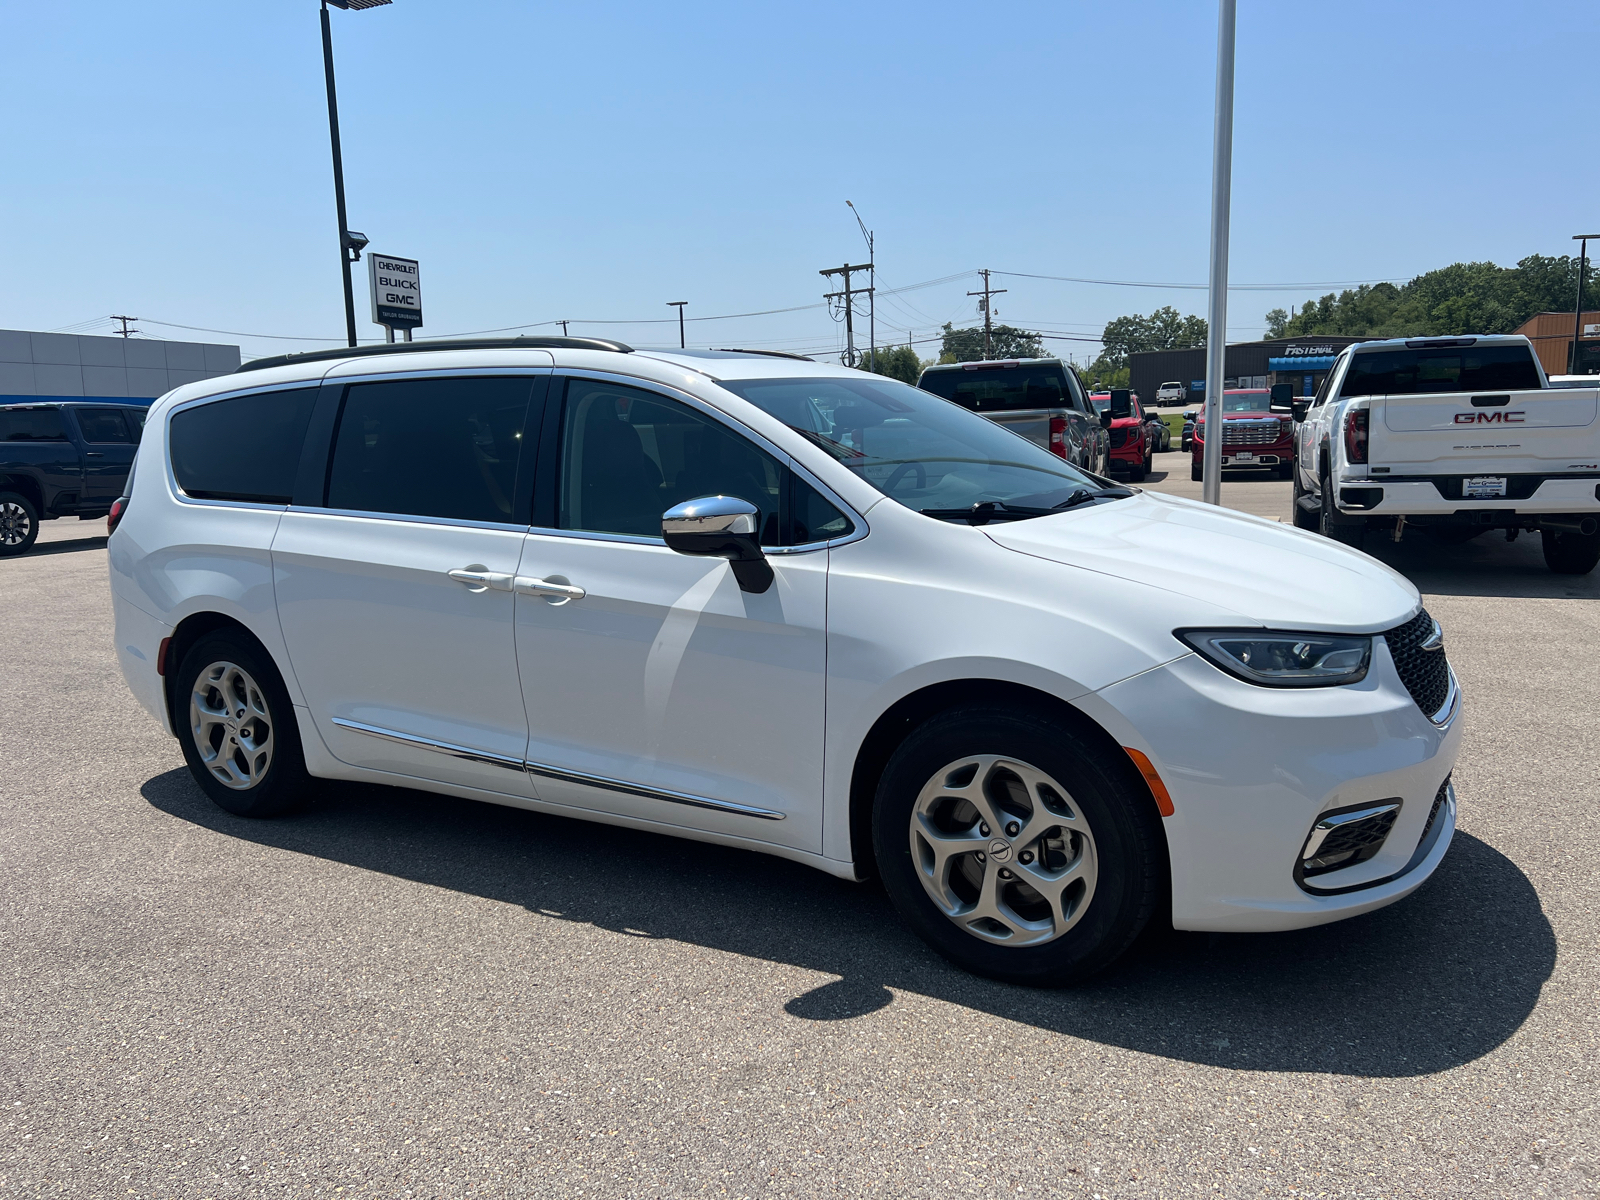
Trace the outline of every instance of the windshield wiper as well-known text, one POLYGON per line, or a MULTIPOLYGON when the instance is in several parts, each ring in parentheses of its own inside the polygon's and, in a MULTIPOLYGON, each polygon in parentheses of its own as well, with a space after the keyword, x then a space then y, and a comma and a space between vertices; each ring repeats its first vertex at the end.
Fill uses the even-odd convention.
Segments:
POLYGON ((919 509, 922 514, 941 520, 962 521, 974 526, 982 526, 994 521, 1018 520, 1049 515, 1086 503, 1100 500, 1119 499, 1135 494, 1129 489, 1116 486, 1091 490, 1080 488, 1065 500, 1049 508, 1012 505, 1005 502, 979 502, 967 508, 953 509, 919 509))
POLYGON ((1066 499, 1053 507, 1052 511, 1064 510, 1082 504, 1104 499, 1121 499, 1135 494, 1131 489, 1115 486, 1097 489, 1079 489, 1066 499))

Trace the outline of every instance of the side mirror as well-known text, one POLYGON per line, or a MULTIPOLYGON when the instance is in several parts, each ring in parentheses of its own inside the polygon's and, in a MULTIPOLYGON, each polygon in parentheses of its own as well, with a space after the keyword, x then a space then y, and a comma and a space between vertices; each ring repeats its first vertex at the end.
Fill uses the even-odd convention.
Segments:
POLYGON ((1100 425, 1105 429, 1109 429, 1112 423, 1113 417, 1112 411, 1108 408, 1099 412, 1100 425))
POLYGON ((1308 399, 1293 399, 1291 402, 1291 408, 1293 420, 1300 422, 1305 420, 1310 403, 1308 399))
POLYGON ((1271 386, 1269 405, 1270 409, 1288 409, 1293 399, 1293 385, 1289 383, 1278 383, 1271 386))
POLYGON ((687 501, 671 508, 662 515, 662 535, 669 548, 684 555, 728 558, 741 590, 763 594, 771 585, 775 576, 759 542, 760 511, 752 504, 736 497, 712 496, 687 501))
POLYGON ((1109 411, 1113 419, 1119 419, 1128 417, 1132 415, 1131 392, 1127 389, 1115 389, 1110 392, 1109 411))

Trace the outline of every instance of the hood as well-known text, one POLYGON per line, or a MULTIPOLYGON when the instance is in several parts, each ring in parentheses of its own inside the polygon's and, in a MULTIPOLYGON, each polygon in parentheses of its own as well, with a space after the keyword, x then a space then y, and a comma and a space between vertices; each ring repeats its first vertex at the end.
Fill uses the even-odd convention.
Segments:
POLYGON ((1363 553, 1293 527, 1206 504, 1145 491, 1123 500, 983 529, 992 540, 1007 549, 1150 586, 1239 613, 1243 623, 1290 630, 1380 632, 1399 624, 1415 613, 1421 600, 1415 587, 1403 576, 1363 553))

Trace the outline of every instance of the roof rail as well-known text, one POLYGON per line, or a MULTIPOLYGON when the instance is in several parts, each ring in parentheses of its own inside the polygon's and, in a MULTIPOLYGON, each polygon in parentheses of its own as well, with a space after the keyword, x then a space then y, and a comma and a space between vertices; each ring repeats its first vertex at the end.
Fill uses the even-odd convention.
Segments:
POLYGON ((808 356, 796 353, 773 350, 726 348, 712 348, 721 353, 733 353, 746 354, 793 359, 801 361, 812 362, 816 361, 808 356))
POLYGON ((549 336, 524 336, 512 338, 445 339, 317 350, 258 358, 242 364, 235 373, 308 362, 431 351, 500 349, 551 349, 558 348, 606 351, 618 353, 633 353, 632 346, 610 339, 549 336))

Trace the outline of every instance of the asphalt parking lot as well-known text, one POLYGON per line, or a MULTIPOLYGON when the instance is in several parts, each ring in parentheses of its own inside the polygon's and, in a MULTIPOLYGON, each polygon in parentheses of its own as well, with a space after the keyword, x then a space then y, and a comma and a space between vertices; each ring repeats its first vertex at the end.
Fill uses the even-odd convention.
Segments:
MULTIPOLYGON (((102 523, 53 522, 31 556, 0 562, 0 863, 0 1197, 621 1196, 1587 1196, 1600 1194, 1600 937, 1600 820, 1595 803, 1600 697, 1600 572, 1578 580, 1546 573, 1535 537, 1440 548, 1418 537, 1367 546, 1421 587, 1467 692, 1459 834, 1438 875, 1409 900, 1364 918, 1297 934, 1153 936, 1113 972, 1076 991, 1034 991, 977 980, 949 967, 898 926, 883 895, 776 859, 413 792, 340 785, 304 816, 254 823, 223 814, 189 780, 178 749, 131 700, 113 659, 102 523)), ((1289 484, 1262 476, 1226 479, 1227 504, 1286 520, 1289 484)), ((1161 455, 1149 487, 1193 495, 1185 454, 1161 455)))

